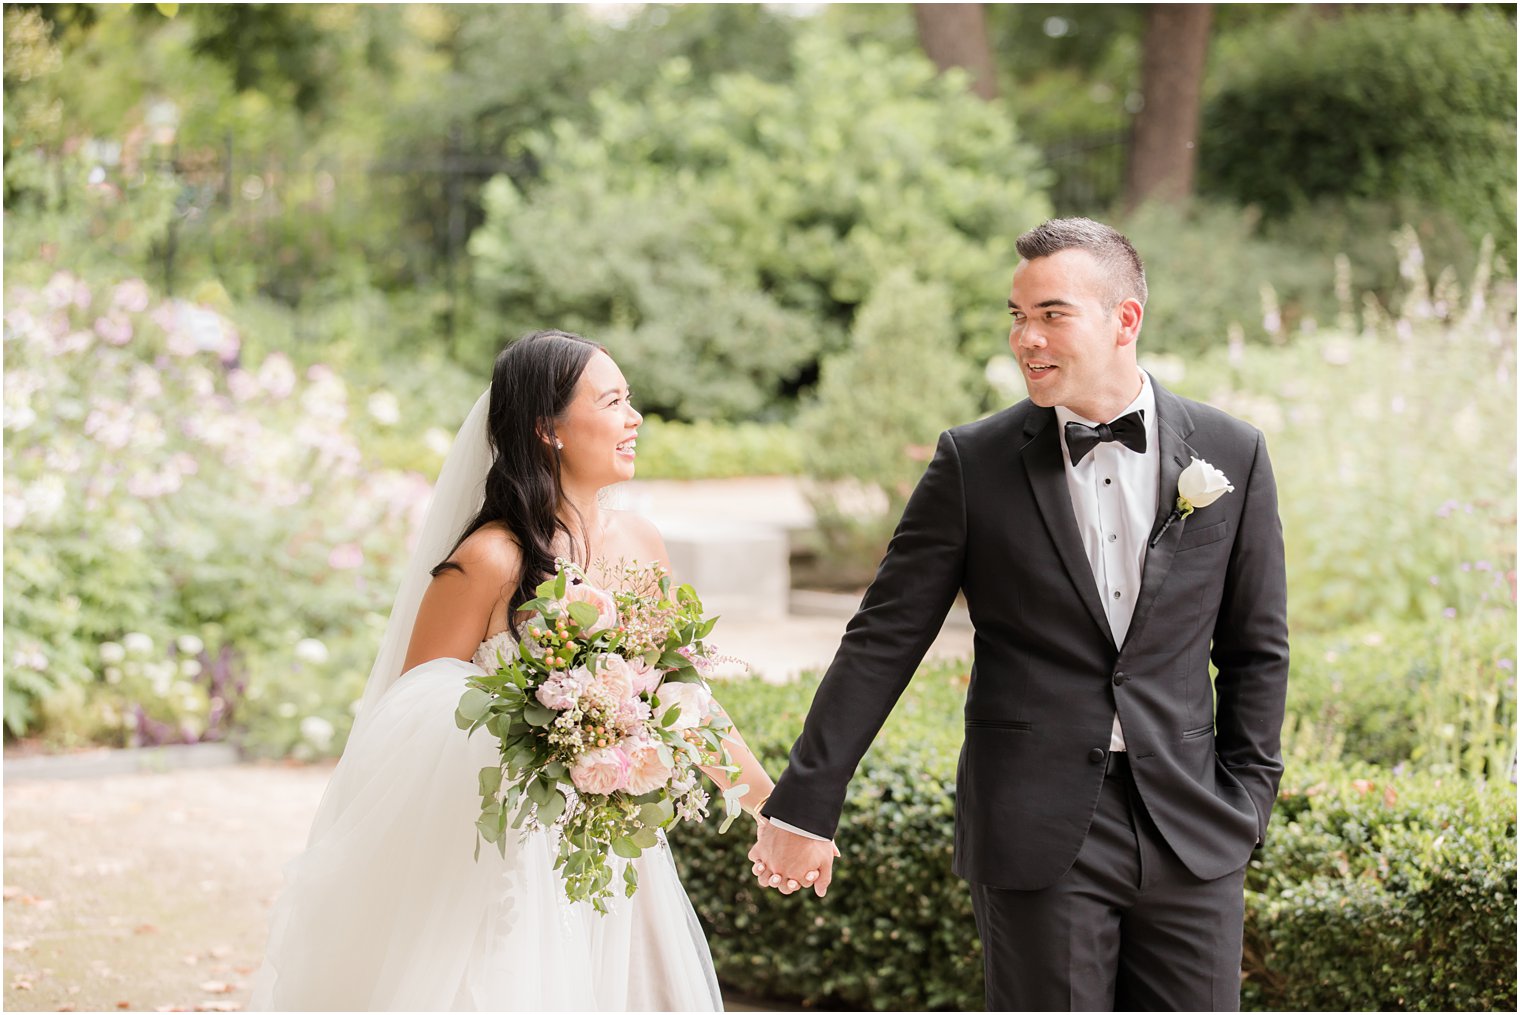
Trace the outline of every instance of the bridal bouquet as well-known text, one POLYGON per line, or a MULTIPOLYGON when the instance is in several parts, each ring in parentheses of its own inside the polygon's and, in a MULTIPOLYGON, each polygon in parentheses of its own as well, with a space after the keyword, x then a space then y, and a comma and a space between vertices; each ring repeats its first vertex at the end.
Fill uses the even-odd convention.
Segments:
MULTIPOLYGON (((716 708, 706 680, 718 659, 703 642, 717 619, 704 619, 698 594, 686 584, 671 592, 669 579, 660 565, 623 567, 621 592, 595 587, 575 565, 562 561, 521 610, 530 614, 512 639, 504 633, 492 672, 470 680, 457 708, 456 723, 470 734, 483 727, 500 743, 500 763, 480 770, 481 813, 477 823, 476 858, 482 838, 505 852, 508 829, 555 827, 560 831, 558 861, 569 900, 588 901, 605 913, 614 874, 609 853, 632 860, 658 843, 658 831, 682 820, 704 820, 710 799, 698 779, 699 766, 736 772, 722 737, 730 725, 716 708)), ((739 800, 749 787, 740 784, 725 792, 723 832, 740 812, 739 800)), ((636 892, 638 876, 632 864, 623 865, 624 894, 636 892)))

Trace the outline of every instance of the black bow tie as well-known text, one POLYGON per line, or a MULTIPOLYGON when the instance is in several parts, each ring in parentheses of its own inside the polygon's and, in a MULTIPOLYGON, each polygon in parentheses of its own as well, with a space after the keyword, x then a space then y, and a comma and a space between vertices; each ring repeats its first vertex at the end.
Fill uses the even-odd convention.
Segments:
POLYGON ((1146 450, 1147 443, 1142 410, 1137 410, 1118 418, 1109 423, 1090 426, 1074 421, 1065 423, 1065 436, 1072 463, 1076 465, 1094 448, 1101 443, 1117 441, 1135 452, 1143 454, 1146 450))

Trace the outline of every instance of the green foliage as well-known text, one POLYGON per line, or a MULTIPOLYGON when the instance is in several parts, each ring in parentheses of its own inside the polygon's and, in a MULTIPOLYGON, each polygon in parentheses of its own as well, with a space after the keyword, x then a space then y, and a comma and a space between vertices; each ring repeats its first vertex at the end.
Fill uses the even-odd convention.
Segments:
POLYGON ((638 479, 708 479, 776 475, 795 475, 802 471, 803 455, 802 438, 786 424, 749 422, 721 423, 705 420, 688 423, 667 420, 651 415, 639 426, 638 479))
POLYGON ((1261 206, 1275 217, 1317 197, 1414 198, 1447 208, 1478 237, 1491 232, 1512 257, 1515 222, 1516 36, 1512 17, 1480 5, 1461 13, 1427 5, 1350 14, 1329 20, 1307 11, 1224 42, 1213 63, 1224 70, 1205 105, 1199 180, 1206 191, 1261 206))
MULTIPOLYGON (((808 473, 816 482, 809 495, 817 517, 819 534, 833 557, 847 559, 862 542, 874 550, 888 539, 944 428, 974 417, 977 406, 974 378, 966 361, 957 353, 949 294, 943 286, 922 282, 910 269, 898 269, 884 276, 856 316, 848 348, 825 361, 815 400, 798 420, 808 473)), ((880 554, 860 564, 874 565, 880 554)))
POLYGON ((1513 394, 1515 371, 1512 289, 1491 284, 1486 257, 1465 286, 1449 271, 1430 282, 1418 246, 1406 232, 1400 247, 1407 288, 1395 318, 1373 300, 1358 306, 1351 297, 1349 264, 1340 266, 1342 306, 1334 325, 1303 334, 1280 347, 1233 341, 1185 364, 1176 360, 1173 388, 1218 407, 1263 429, 1274 464, 1287 549, 1290 618, 1297 630, 1331 631, 1365 622, 1437 617, 1478 618, 1509 599, 1513 590, 1502 577, 1515 568, 1515 420, 1513 394), (1434 363, 1461 365, 1453 369, 1431 369, 1434 363))
POLYGON ((1511 602, 1505 608, 1461 621, 1445 618, 1397 624, 1365 624, 1323 634, 1295 636, 1293 643, 1286 740, 1290 745, 1289 767, 1322 766, 1326 760, 1343 756, 1390 769, 1408 765, 1449 777, 1498 781, 1508 777, 1514 760, 1515 688, 1515 613, 1511 602))
POLYGON ((1243 1007, 1252 1010, 1504 1011, 1515 1008, 1516 878, 1514 787, 1505 779, 1490 783, 1391 774, 1383 770, 1339 767, 1290 772, 1263 855, 1252 861, 1247 879, 1243 1007))
MULTIPOLYGON (((1332 320, 1336 309, 1332 253, 1267 236, 1256 211, 1199 201, 1182 210, 1167 205, 1145 205, 1115 225, 1128 236, 1144 260, 1149 288, 1141 341, 1143 350, 1191 355, 1219 347, 1235 325, 1250 339, 1278 339, 1296 330, 1306 319, 1332 320), (1275 294, 1276 321, 1264 320, 1262 289, 1269 286, 1275 294)), ((1381 248, 1390 247, 1384 235, 1381 248)))
MULTIPOLYGON (((1248 881, 1244 1003, 1256 1010, 1513 1008, 1515 826, 1511 786, 1431 772, 1402 757, 1412 771, 1398 776, 1354 756, 1338 757, 1320 750, 1315 764, 1292 765, 1264 850, 1253 859, 1248 881)), ((853 782, 840 827, 840 859, 827 898, 762 891, 746 876, 748 840, 702 827, 682 829, 675 851, 684 882, 708 934, 720 979, 744 993, 814 1006, 886 1010, 979 1009, 982 1003, 980 951, 967 889, 951 872, 954 785, 966 676, 961 665, 942 663, 923 666, 866 756, 853 782), (756 950, 754 936, 778 925, 799 929, 756 950)), ((815 681, 777 686, 750 680, 719 685, 717 693, 745 739, 771 771, 779 771, 806 712, 815 681)), ((1383 690, 1346 680, 1341 715, 1367 721, 1387 700, 1383 690)), ((1434 697, 1461 696, 1462 672, 1424 672, 1421 684, 1434 697)), ((1513 707, 1484 734, 1513 745, 1513 707)), ((1411 626, 1394 640, 1404 645, 1422 633, 1411 626)), ((1289 743, 1289 760, 1307 752, 1289 743)))
MULTIPOLYGON (((910 686, 858 771, 843 815, 839 843, 843 853, 827 896, 820 900, 806 892, 787 897, 757 888, 752 878, 742 877, 752 839, 742 825, 723 837, 705 826, 678 829, 672 840, 683 883, 704 924, 720 979, 745 994, 827 1008, 888 1009, 977 1008, 981 1001, 981 959, 968 892, 951 871, 954 772, 960 737, 966 671, 953 664, 928 666, 910 686), (795 929, 757 950, 755 936, 777 926, 795 929)), ((715 691, 748 744, 771 772, 779 772, 808 707, 814 681, 778 686, 753 680, 719 684, 715 691)))
POLYGON ((487 190, 487 221, 472 239, 478 286, 494 300, 509 331, 549 322, 587 332, 608 343, 649 408, 670 418, 740 418, 782 410, 811 383, 821 358, 843 347, 856 312, 881 277, 906 264, 948 286, 956 346, 978 348, 1001 330, 998 310, 986 296, 1005 285, 1016 234, 1046 213, 1032 156, 996 110, 970 95, 957 75, 938 79, 922 57, 893 57, 876 47, 842 49, 825 35, 810 31, 795 44, 796 78, 778 85, 738 72, 700 85, 682 61, 674 61, 640 102, 602 93, 593 129, 560 124, 531 147, 545 171, 539 184, 522 189, 500 178, 487 190))
POLYGON ((326 725, 306 749, 327 751, 369 666, 376 624, 428 486, 420 476, 368 466, 355 434, 387 425, 388 407, 369 399, 369 423, 350 423, 349 386, 325 365, 313 364, 302 378, 282 353, 246 360, 237 326, 208 306, 158 299, 140 279, 98 286, 61 271, 38 290, 19 283, 7 286, 5 405, 6 644, 17 648, 5 660, 6 720, 11 734, 29 731, 38 717, 37 700, 56 687, 85 686, 89 694, 61 700, 49 715, 64 740, 94 736, 112 743, 220 738, 234 708, 248 728, 274 723, 281 752, 297 743, 293 720, 299 713, 326 725), (283 696, 286 686, 301 689, 301 704, 283 696))

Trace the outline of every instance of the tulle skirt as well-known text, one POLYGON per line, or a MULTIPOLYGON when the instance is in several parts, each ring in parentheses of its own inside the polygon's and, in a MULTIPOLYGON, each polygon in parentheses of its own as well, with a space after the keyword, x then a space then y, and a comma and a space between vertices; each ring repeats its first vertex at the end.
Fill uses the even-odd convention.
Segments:
POLYGON ((462 660, 440 659, 416 667, 402 677, 355 730, 320 805, 306 850, 286 867, 286 885, 272 912, 269 946, 254 985, 251 1007, 257 1010, 721 1010, 721 998, 704 936, 664 843, 638 859, 639 889, 633 898, 615 897, 609 915, 564 899, 551 833, 537 831, 510 841, 504 858, 492 844, 483 842, 476 862, 474 824, 479 808, 477 771, 496 760, 492 739, 481 731, 467 739, 452 718, 466 677, 480 670, 462 660))

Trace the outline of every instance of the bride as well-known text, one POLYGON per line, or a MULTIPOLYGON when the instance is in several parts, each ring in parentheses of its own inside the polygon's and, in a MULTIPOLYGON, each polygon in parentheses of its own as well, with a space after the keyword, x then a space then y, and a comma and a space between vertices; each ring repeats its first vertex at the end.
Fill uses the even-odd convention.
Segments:
MULTIPOLYGON (((510 838, 504 857, 488 844, 474 855, 478 769, 499 762, 490 736, 466 737, 453 720, 464 682, 516 627, 516 612, 562 556, 590 567, 596 561, 669 561, 661 537, 647 520, 598 505, 600 489, 633 477, 638 414, 622 373, 601 345, 564 332, 543 330, 512 343, 496 358, 490 390, 472 408, 443 467, 423 530, 406 571, 347 746, 318 809, 306 850, 286 868, 286 886, 274 909, 265 961, 255 981, 251 1007, 264 1010, 721 1010, 721 998, 707 945, 664 841, 637 859, 639 889, 632 898, 615 897, 609 915, 567 900, 554 864, 556 843, 549 829, 510 838)), ((735 732, 729 750, 748 789, 742 803, 755 815, 773 783, 735 732)), ((722 789, 731 784, 724 772, 710 770, 722 789)))

